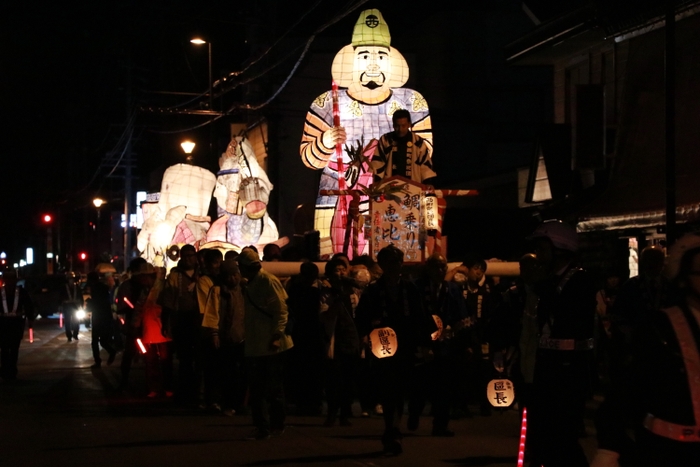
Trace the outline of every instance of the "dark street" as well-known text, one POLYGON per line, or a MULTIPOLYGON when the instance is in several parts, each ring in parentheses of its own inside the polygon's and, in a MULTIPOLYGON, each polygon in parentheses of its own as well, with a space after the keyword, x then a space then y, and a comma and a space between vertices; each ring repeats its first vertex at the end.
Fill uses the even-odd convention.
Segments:
MULTIPOLYGON (((0 408, 3 418, 0 440, 4 467, 48 465, 153 466, 227 465, 246 466, 298 466, 321 465, 356 466, 516 466, 519 425, 517 411, 511 410, 486 417, 452 420, 449 427, 457 433, 455 438, 437 438, 430 436, 430 417, 424 416, 417 431, 404 437, 404 453, 397 457, 384 457, 380 449, 381 417, 360 418, 357 405, 351 427, 323 428, 323 416, 312 417, 288 416, 288 428, 282 436, 265 441, 247 441, 243 439, 252 429, 250 415, 225 416, 202 413, 174 406, 170 401, 147 400, 143 362, 134 365, 130 388, 124 393, 117 392, 120 354, 112 366, 91 370, 90 330, 82 327, 79 342, 68 343, 55 317, 36 320, 34 343, 29 343, 27 330, 20 351, 18 381, 0 383, 0 408)), ((595 448, 589 423, 589 436, 582 441, 590 457, 595 448)))

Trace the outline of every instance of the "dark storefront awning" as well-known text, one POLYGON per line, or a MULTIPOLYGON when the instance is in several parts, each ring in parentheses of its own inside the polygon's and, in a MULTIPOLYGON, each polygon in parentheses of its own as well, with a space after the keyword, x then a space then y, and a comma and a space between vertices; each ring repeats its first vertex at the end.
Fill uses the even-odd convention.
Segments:
MULTIPOLYGON (((664 34, 662 29, 630 39, 628 59, 625 66, 623 99, 621 103, 614 162, 607 187, 596 200, 579 212, 579 230, 586 231, 660 226, 665 223, 666 196, 665 171, 664 34)), ((678 222, 697 221, 700 202, 700 100, 700 37, 700 14, 677 23, 676 132, 676 199, 678 222)))

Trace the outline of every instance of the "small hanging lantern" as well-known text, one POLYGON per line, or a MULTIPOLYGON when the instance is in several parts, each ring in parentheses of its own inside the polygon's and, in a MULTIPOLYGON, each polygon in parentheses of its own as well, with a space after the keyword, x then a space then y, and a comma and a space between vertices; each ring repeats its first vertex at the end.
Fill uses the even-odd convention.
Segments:
POLYGON ((434 341, 439 340, 442 335, 443 331, 443 323, 441 319, 438 315, 432 315, 437 327, 437 330, 431 334, 432 340, 434 341))
POLYGON ((425 228, 427 230, 435 230, 439 229, 438 218, 438 208, 437 197, 433 194, 426 194, 423 199, 423 216, 425 228))
POLYGON ((261 184, 259 178, 253 177, 248 177, 241 181, 239 196, 245 207, 247 216, 253 219, 259 219, 263 217, 266 211, 266 206, 269 199, 269 193, 261 184))
POLYGON ((372 352, 377 358, 385 358, 394 356, 398 348, 397 338, 395 332, 389 327, 374 329, 369 336, 370 344, 372 352))
POLYGON ((515 392, 513 383, 508 379, 494 379, 489 382, 487 386, 487 398, 492 406, 504 408, 509 407, 514 401, 515 392))

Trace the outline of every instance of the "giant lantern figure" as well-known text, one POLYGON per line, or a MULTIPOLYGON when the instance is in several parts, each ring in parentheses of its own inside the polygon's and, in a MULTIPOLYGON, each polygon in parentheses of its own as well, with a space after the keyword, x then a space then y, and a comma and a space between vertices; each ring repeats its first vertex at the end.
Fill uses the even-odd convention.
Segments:
POLYGON ((170 245, 197 244, 204 238, 210 225, 207 214, 216 179, 214 174, 203 168, 187 164, 176 164, 165 170, 163 177, 158 202, 144 209, 144 223, 137 237, 137 247, 143 257, 156 266, 168 266, 167 251, 170 245))
POLYGON ((238 249, 251 244, 263 245, 278 240, 278 231, 274 222, 267 213, 267 208, 270 192, 273 188, 264 170, 260 167, 251 144, 245 137, 235 136, 229 144, 226 151, 219 159, 220 170, 217 174, 216 185, 214 192, 217 203, 218 219, 213 223, 206 236, 206 242, 222 242, 232 249, 238 249))
MULTIPOLYGON (((362 11, 354 29, 351 43, 340 50, 332 63, 333 90, 324 93, 314 100, 307 115, 300 148, 301 159, 307 167, 323 171, 320 182, 319 196, 316 201, 315 227, 321 234, 321 254, 343 251, 343 243, 336 240, 343 235, 331 235, 331 228, 345 229, 345 223, 342 219, 349 201, 337 196, 322 196, 320 190, 342 190, 369 186, 373 180, 365 157, 372 154, 377 138, 393 130, 392 115, 397 109, 406 109, 411 113, 412 131, 425 139, 431 156, 433 144, 431 120, 427 103, 423 96, 414 90, 402 87, 407 81, 409 74, 407 62, 400 52, 390 45, 391 39, 388 26, 378 9, 362 11)), ((363 197, 360 204, 360 212, 367 212, 367 198, 363 197)), ((360 232, 359 244, 364 247, 365 241, 360 232)))

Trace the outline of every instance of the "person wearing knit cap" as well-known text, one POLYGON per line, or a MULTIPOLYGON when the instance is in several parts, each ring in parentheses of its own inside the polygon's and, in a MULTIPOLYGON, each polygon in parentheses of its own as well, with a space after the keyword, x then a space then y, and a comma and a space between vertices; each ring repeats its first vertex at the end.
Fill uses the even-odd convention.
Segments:
MULTIPOLYGON (((332 78, 338 86, 338 107, 340 114, 340 125, 334 127, 332 91, 327 91, 314 100, 307 115, 300 147, 301 159, 307 167, 323 171, 320 183, 320 190, 338 190, 338 163, 335 152, 336 145, 341 144, 346 149, 343 158, 344 175, 348 189, 360 185, 369 186, 372 182, 372 174, 368 166, 355 156, 361 153, 371 156, 376 139, 393 130, 392 116, 398 109, 406 109, 409 113, 413 132, 424 140, 426 161, 430 161, 433 146, 432 125, 427 102, 421 94, 414 90, 402 87, 407 82, 409 74, 407 62, 398 50, 391 46, 391 38, 388 25, 378 9, 370 9, 362 12, 353 30, 352 42, 341 49, 335 57, 331 70, 332 78)), ((321 255, 331 254, 330 226, 336 208, 337 196, 318 196, 316 203, 315 228, 321 234, 321 255)), ((360 207, 361 212, 366 212, 368 203, 364 197, 360 207)), ((364 247, 364 238, 359 238, 359 245, 364 247)))
POLYGON ((245 307, 244 316, 244 328, 245 336, 244 349, 250 394, 250 403, 255 430, 245 439, 254 440, 266 440, 272 435, 281 435, 285 428, 285 406, 283 382, 285 352, 293 347, 292 339, 285 332, 288 319, 287 300, 287 293, 278 279, 263 269, 257 251, 245 247, 237 258, 241 276, 247 280, 243 289, 245 307))

